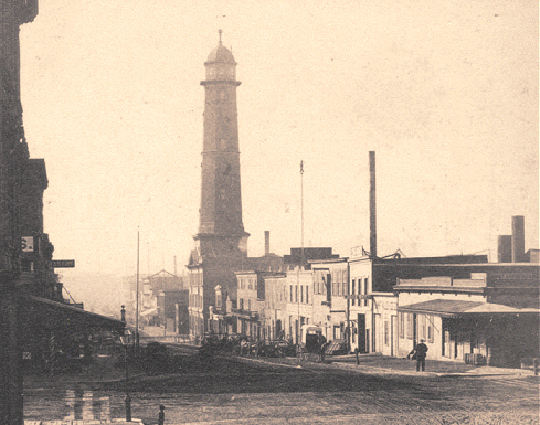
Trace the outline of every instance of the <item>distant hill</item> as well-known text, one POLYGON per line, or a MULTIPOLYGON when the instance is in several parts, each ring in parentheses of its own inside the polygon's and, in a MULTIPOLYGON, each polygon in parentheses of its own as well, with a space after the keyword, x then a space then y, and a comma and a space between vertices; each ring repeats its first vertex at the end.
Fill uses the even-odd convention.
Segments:
POLYGON ((119 318, 121 305, 126 303, 126 298, 122 284, 122 279, 117 276, 97 273, 82 273, 70 272, 61 276, 60 280, 63 284, 65 289, 63 295, 65 299, 72 297, 74 301, 78 303, 83 302, 85 310, 108 316, 119 318))

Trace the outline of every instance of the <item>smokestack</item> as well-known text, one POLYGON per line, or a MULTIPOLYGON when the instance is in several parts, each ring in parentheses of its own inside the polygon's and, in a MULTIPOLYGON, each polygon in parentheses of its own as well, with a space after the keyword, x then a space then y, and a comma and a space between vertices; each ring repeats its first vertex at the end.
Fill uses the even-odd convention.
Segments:
POLYGON ((524 261, 525 251, 525 243, 524 220, 524 216, 512 216, 511 257, 512 263, 518 263, 524 261))
POLYGON ((270 248, 269 247, 269 231, 265 231, 265 256, 269 255, 270 248))
POLYGON ((177 256, 175 256, 177 255, 173 256, 174 268, 174 276, 177 276, 177 256))
POLYGON ((377 257, 377 237, 376 214, 376 201, 375 178, 375 152, 370 150, 369 154, 370 170, 370 252, 373 257, 377 257))
POLYGON ((498 235, 498 263, 512 263, 512 235, 498 235))

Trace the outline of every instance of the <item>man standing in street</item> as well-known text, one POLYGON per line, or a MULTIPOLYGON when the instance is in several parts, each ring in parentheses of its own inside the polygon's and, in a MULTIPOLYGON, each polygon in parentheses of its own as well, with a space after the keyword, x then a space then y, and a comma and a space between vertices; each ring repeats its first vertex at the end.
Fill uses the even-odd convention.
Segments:
POLYGON ((422 338, 420 342, 420 343, 417 344, 410 354, 414 355, 413 356, 412 358, 416 360, 416 371, 420 371, 420 366, 422 371, 425 371, 425 360, 428 349, 422 338))

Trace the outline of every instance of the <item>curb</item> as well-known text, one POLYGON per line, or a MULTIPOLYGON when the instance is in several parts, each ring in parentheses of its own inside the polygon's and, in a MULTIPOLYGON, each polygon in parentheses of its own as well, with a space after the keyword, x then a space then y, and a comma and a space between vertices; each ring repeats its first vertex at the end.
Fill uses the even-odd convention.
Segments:
POLYGON ((298 369, 304 369, 303 364, 319 365, 320 368, 336 369, 356 373, 384 376, 401 376, 431 378, 482 378, 498 376, 519 376, 524 379, 539 379, 539 377, 522 372, 521 368, 511 372, 497 372, 495 371, 487 373, 453 372, 438 372, 430 371, 418 372, 414 370, 401 370, 381 368, 376 368, 368 366, 359 367, 359 365, 347 363, 341 363, 338 361, 327 363, 308 362, 304 361, 300 363, 294 363, 267 361, 263 358, 235 357, 238 361, 258 363, 263 364, 298 369))

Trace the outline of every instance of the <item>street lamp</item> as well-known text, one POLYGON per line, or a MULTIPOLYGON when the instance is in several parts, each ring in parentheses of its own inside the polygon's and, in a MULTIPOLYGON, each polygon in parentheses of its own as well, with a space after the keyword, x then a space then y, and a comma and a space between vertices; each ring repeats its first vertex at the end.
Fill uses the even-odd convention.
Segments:
POLYGON ((128 359, 129 348, 128 344, 129 344, 130 331, 126 329, 124 336, 120 337, 121 342, 125 349, 125 385, 126 397, 125 401, 126 409, 126 422, 131 422, 131 398, 129 394, 129 387, 128 382, 129 378, 128 359))

